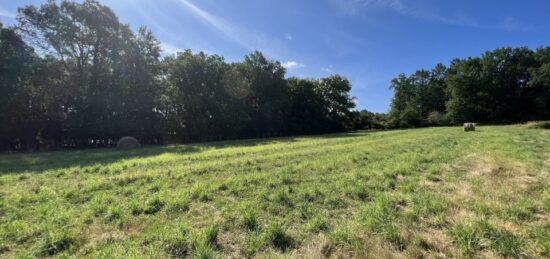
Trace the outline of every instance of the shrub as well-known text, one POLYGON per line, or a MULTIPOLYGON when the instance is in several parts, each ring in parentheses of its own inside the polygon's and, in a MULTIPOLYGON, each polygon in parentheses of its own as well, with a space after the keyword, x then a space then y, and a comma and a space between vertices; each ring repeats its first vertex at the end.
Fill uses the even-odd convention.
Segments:
POLYGON ((428 114, 427 119, 429 125, 433 125, 437 126, 449 124, 447 118, 445 114, 438 111, 433 111, 428 114))

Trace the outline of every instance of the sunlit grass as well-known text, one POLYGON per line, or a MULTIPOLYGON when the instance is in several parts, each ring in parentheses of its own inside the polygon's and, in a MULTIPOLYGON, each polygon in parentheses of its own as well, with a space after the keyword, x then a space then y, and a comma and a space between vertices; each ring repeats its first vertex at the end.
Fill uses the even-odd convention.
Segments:
POLYGON ((201 258, 285 255, 293 257, 313 256, 382 257, 401 255, 407 257, 431 256, 540 257, 550 256, 550 190, 550 131, 519 126, 494 126, 467 133, 452 127, 326 135, 320 136, 222 142, 145 148, 136 151, 122 152, 108 149, 8 155, 0 155, 0 257, 52 256, 107 257, 196 257, 201 258))

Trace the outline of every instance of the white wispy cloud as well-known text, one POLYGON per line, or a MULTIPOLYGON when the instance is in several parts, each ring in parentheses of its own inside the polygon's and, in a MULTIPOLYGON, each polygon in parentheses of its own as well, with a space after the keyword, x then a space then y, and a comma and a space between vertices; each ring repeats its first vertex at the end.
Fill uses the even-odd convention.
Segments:
POLYGON ((456 12, 450 15, 443 15, 424 8, 413 7, 401 0, 335 0, 342 11, 352 14, 355 14, 365 9, 370 10, 368 9, 382 8, 389 9, 401 15, 423 20, 434 22, 438 22, 446 24, 455 25, 474 27, 479 27, 479 23, 472 17, 465 13, 460 12, 456 12))
POLYGON ((4 9, 1 6, 0 8, 0 16, 10 18, 15 18, 17 14, 14 12, 12 12, 8 10, 4 9))
POLYGON ((193 15, 201 21, 217 31, 227 38, 249 50, 253 50, 255 46, 243 39, 248 37, 245 32, 230 24, 230 22, 211 14, 204 10, 187 0, 179 0, 187 9, 193 15))
MULTIPOLYGON (((285 60, 292 59, 292 55, 288 49, 287 44, 279 37, 273 37, 267 34, 263 31, 258 31, 246 26, 236 24, 218 15, 216 15, 200 7, 189 0, 178 0, 188 12, 221 36, 239 45, 243 48, 250 52, 258 50, 264 53, 267 57, 279 60, 285 60)), ((305 65, 297 62, 295 63, 284 62, 289 66, 286 68, 291 68, 304 67, 305 65)), ((289 33, 288 36, 293 37, 289 33)))
POLYGON ((332 73, 333 72, 332 68, 328 67, 325 67, 321 68, 321 71, 327 73, 332 73))
POLYGON ((291 69, 305 67, 305 64, 300 63, 295 61, 289 61, 282 63, 282 66, 286 68, 287 69, 291 69))
POLYGON ((168 34, 172 36, 172 32, 168 30, 158 21, 160 19, 155 19, 154 15, 158 15, 162 14, 162 12, 156 5, 152 4, 148 1, 144 1, 140 2, 136 1, 128 1, 127 3, 137 10, 138 13, 157 30, 161 32, 161 33, 168 34))
POLYGON ((506 30, 511 32, 520 31, 536 31, 535 27, 526 24, 512 17, 509 17, 504 20, 502 24, 502 28, 506 30))
POLYGON ((185 51, 185 49, 171 43, 166 42, 162 42, 161 45, 162 52, 169 55, 172 54, 185 51))
MULTIPOLYGON (((236 24, 221 16, 212 13, 198 5, 199 1, 183 0, 176 0, 176 3, 180 3, 182 8, 200 22, 204 24, 215 33, 231 42, 233 42, 247 51, 251 52, 255 50, 261 51, 269 57, 279 60, 292 60, 292 56, 287 49, 285 40, 294 39, 290 33, 284 34, 284 39, 280 37, 272 37, 264 32, 258 31, 236 24)), ((155 19, 155 15, 160 15, 163 11, 149 1, 133 0, 128 2, 137 10, 140 15, 159 31, 166 41, 162 41, 161 47, 165 55, 173 54, 188 49, 204 51, 206 53, 216 53, 216 47, 200 40, 191 41, 184 37, 170 26, 166 26, 166 21, 170 21, 174 17, 163 17, 163 19, 155 19)), ((306 65, 296 62, 289 61, 284 63, 288 69, 303 67, 306 65)))

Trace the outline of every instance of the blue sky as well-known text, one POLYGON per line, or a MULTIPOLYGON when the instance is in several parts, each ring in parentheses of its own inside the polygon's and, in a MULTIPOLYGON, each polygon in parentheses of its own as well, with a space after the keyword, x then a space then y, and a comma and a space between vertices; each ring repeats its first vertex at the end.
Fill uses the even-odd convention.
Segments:
MULTIPOLYGON (((388 89, 390 80, 401 72, 410 73, 421 68, 430 68, 439 62, 447 64, 452 58, 478 55, 484 51, 504 46, 537 48, 543 45, 550 45, 550 0, 465 0, 459 1, 429 0, 232 0, 99 0, 115 10, 123 23, 128 23, 135 29, 144 24, 153 31, 162 43, 165 54, 185 49, 223 55, 229 61, 236 61, 257 48, 269 57, 280 61, 287 67, 288 75, 304 77, 321 77, 336 73, 346 76, 353 84, 352 94, 357 97, 359 107, 378 112, 386 112, 393 93, 388 89)), ((14 24, 17 7, 29 4, 40 4, 46 1, 28 0, 0 0, 0 20, 6 24, 14 24)))

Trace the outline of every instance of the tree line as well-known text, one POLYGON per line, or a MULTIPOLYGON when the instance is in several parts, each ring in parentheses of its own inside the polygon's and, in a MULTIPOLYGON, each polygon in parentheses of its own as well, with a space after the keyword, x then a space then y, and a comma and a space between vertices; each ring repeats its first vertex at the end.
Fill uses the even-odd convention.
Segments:
POLYGON ((40 6, 26 6, 19 9, 17 17, 18 24, 8 28, 0 24, 0 130, 0 150, 30 150, 74 147, 109 146, 122 136, 131 135, 148 144, 281 136, 293 134, 310 134, 351 130, 354 126, 354 99, 350 96, 351 84, 347 79, 338 75, 320 79, 285 78, 285 69, 279 61, 270 60, 257 51, 245 56, 243 61, 230 63, 221 56, 193 52, 189 50, 165 57, 161 55, 160 44, 151 31, 142 26, 136 33, 127 24, 122 24, 112 9, 93 0, 87 0, 80 3, 50 1, 40 6))
POLYGON ((455 59, 447 66, 438 63, 432 70, 419 70, 410 75, 401 74, 392 80, 390 87, 394 93, 389 112, 385 114, 373 114, 363 110, 360 114, 359 121, 367 121, 362 124, 380 128, 401 128, 456 124, 465 122, 502 123, 522 122, 532 120, 539 120, 550 119, 550 47, 543 47, 533 50, 525 48, 501 48, 486 52, 479 57, 471 57, 463 59, 455 59))
POLYGON ((389 87, 394 93, 388 113, 355 110, 354 98, 350 96, 351 84, 346 78, 336 75, 320 79, 286 78, 286 71, 280 62, 268 59, 258 51, 248 54, 239 62, 227 62, 223 56, 185 51, 162 57, 160 43, 145 26, 134 32, 127 24, 122 24, 112 9, 93 0, 86 0, 80 3, 49 1, 40 6, 26 6, 19 9, 15 26, 5 28, 0 22, 0 150, 28 150, 99 146, 111 146, 122 136, 134 136, 145 144, 155 144, 282 136, 300 134, 316 134, 361 129, 402 128, 457 124, 468 121, 491 123, 517 122, 550 118, 550 46, 533 50, 526 48, 500 48, 475 57, 452 60, 448 66, 440 64, 429 70, 421 69, 409 75, 401 74, 392 80, 389 87))

